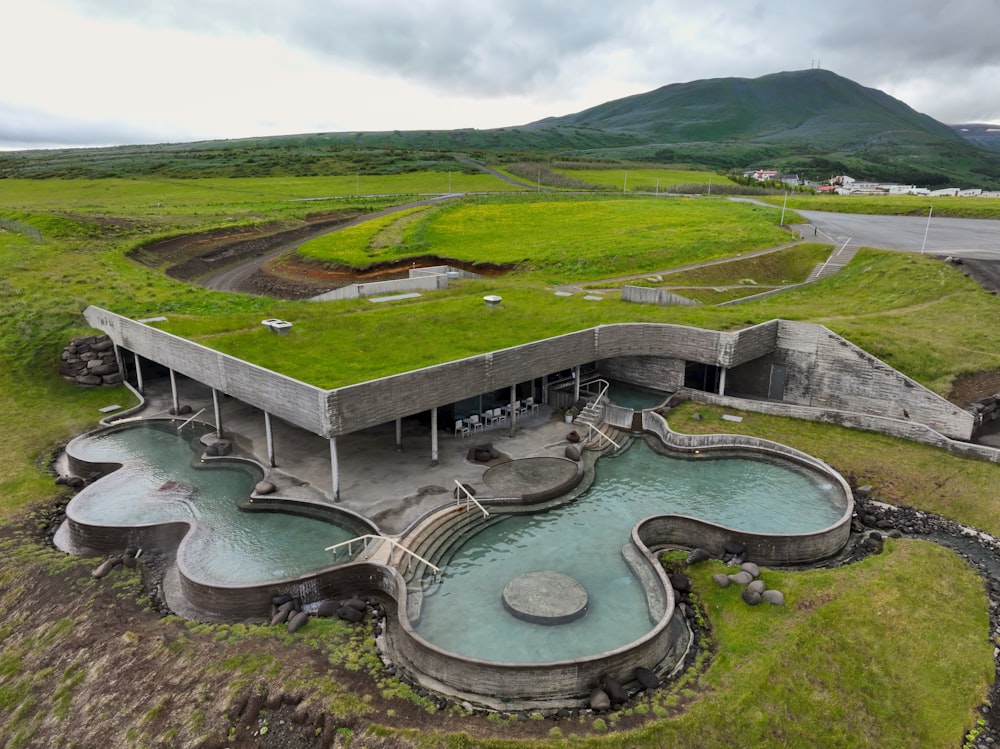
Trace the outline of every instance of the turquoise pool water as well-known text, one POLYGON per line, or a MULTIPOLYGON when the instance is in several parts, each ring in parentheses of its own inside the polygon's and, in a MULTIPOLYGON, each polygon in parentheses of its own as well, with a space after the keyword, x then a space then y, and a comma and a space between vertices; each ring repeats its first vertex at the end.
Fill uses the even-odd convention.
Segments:
POLYGON ((661 404, 669 396, 664 393, 655 393, 623 383, 612 382, 608 392, 608 399, 617 405, 639 411, 655 407, 661 404))
POLYGON ((151 422, 83 438, 73 444, 73 454, 87 461, 123 463, 123 467, 82 490, 69 504, 66 515, 78 523, 103 526, 143 526, 183 520, 194 524, 178 550, 186 576, 204 583, 237 584, 265 583, 328 568, 336 561, 324 548, 356 536, 355 532, 329 521, 280 512, 247 512, 239 509, 238 502, 248 497, 262 473, 250 465, 231 463, 201 463, 191 443, 199 433, 187 428, 179 435, 175 426, 151 422))
POLYGON ((469 538, 458 550, 441 575, 439 587, 424 598, 422 617, 416 629, 423 638, 447 650, 483 660, 532 663, 581 657, 617 648, 637 640, 652 628, 644 592, 620 554, 632 528, 642 518, 660 514, 682 514, 748 532, 792 534, 822 530, 842 519, 847 504, 842 489, 823 476, 790 463, 772 462, 758 458, 675 458, 658 454, 640 439, 618 457, 604 457, 597 462, 595 482, 588 492, 567 506, 540 514, 509 517, 469 538), (503 609, 501 595, 504 585, 515 576, 537 569, 552 569, 575 578, 587 591, 590 603, 585 617, 562 625, 537 624, 517 619, 503 609))

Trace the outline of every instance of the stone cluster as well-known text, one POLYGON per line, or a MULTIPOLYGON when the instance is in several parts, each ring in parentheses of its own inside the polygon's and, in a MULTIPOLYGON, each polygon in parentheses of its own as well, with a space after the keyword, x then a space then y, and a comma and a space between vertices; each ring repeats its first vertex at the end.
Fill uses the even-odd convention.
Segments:
POLYGON ((112 341, 107 335, 81 337, 72 341, 64 348, 61 356, 60 375, 66 379, 82 387, 110 386, 121 384, 123 377, 118 366, 112 341))
POLYGON ((1000 392, 981 399, 972 403, 969 410, 978 416, 980 423, 984 424, 1000 419, 1000 392))

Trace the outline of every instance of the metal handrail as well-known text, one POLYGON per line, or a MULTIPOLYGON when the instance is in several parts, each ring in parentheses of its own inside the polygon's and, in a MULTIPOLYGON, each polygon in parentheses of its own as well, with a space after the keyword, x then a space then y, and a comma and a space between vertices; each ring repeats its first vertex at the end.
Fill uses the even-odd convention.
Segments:
POLYGON ((609 436, 605 434, 602 430, 595 428, 593 424, 588 424, 589 431, 588 434, 588 442, 593 435, 596 431, 596 434, 611 442, 618 450, 622 449, 620 445, 616 442, 609 436))
MULTIPOLYGON (((462 483, 455 479, 455 484, 465 495, 465 508, 468 512, 468 507, 470 502, 476 505, 483 514, 484 517, 489 517, 490 513, 483 506, 468 490, 462 483)), ((456 496, 456 505, 462 505, 462 496, 456 496)))
POLYGON ((397 549, 414 558, 425 565, 430 568, 436 573, 441 572, 440 568, 430 562, 391 538, 385 536, 381 536, 370 534, 365 534, 324 548, 327 551, 332 551, 347 545, 349 554, 350 553, 353 542, 374 540, 388 543, 397 549))
POLYGON ((179 432, 192 421, 196 418, 207 409, 203 408, 198 411, 198 412, 194 414, 180 425, 177 429, 178 433, 179 432))

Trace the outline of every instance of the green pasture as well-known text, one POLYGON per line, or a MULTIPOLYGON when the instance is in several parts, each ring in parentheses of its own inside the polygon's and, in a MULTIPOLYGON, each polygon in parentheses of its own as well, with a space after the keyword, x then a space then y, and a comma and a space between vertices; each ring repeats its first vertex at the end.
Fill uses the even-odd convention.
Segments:
POLYGON ((625 192, 669 192, 670 186, 698 184, 706 185, 705 192, 709 192, 708 185, 736 185, 727 177, 713 172, 654 168, 611 168, 605 169, 557 167, 553 170, 568 177, 592 184, 610 190, 625 192))
POLYGON ((508 266, 551 283, 563 283, 605 276, 658 270, 727 257, 784 243, 790 236, 778 227, 778 212, 752 204, 687 198, 654 199, 618 198, 568 199, 564 197, 531 196, 509 201, 467 200, 426 212, 403 233, 399 244, 371 252, 370 239, 385 226, 381 224, 347 233, 339 232, 320 237, 300 247, 299 254, 329 265, 363 268, 374 262, 430 253, 446 261, 508 266))
POLYGON ((132 179, 113 178, 98 180, 68 179, 27 180, 23 179, 0 179, 0 211, 52 211, 60 213, 111 214, 124 218, 185 212, 207 215, 235 210, 265 209, 272 210, 287 201, 311 201, 292 207, 303 212, 332 207, 322 199, 353 199, 368 196, 401 196, 437 195, 452 192, 516 192, 522 189, 486 173, 455 171, 424 171, 389 175, 360 175, 313 177, 171 179, 160 178, 132 179))
MULTIPOLYGON (((786 243, 776 210, 718 200, 528 196, 469 199, 386 217, 351 231, 343 246, 317 253, 323 263, 365 264, 398 250, 512 265, 514 272, 453 283, 446 291, 379 305, 364 299, 329 303, 285 302, 195 288, 128 260, 126 252, 155 236, 214 227, 300 222, 312 213, 373 209, 435 191, 437 172, 393 182, 392 198, 367 199, 351 189, 352 178, 204 180, 0 180, 0 215, 40 228, 43 240, 0 228, 0 406, 5 416, 0 445, 7 459, 0 477, 0 518, 10 519, 31 506, 51 505, 60 492, 45 467, 51 454, 70 437, 96 424, 101 406, 134 402, 126 388, 79 390, 57 377, 60 350, 70 338, 88 332, 80 313, 90 303, 133 317, 168 316, 163 328, 323 387, 336 387, 596 325, 629 321, 652 321, 730 330, 778 317, 823 324, 942 395, 959 374, 1000 369, 1000 302, 954 268, 927 257, 863 249, 843 271, 826 280, 732 307, 660 307, 625 304, 609 280, 600 301, 585 300, 583 291, 557 298, 551 286, 582 281, 599 288, 603 280, 725 258, 735 260, 663 276, 665 283, 722 286, 785 280, 821 261, 828 248, 812 244, 750 258, 748 251, 786 243), (273 316, 294 321, 293 331, 279 339, 262 328, 260 318, 273 316), (499 293, 504 302, 491 311, 481 299, 499 293)), ((712 625, 711 653, 677 683, 652 699, 608 716, 553 722, 549 740, 518 742, 443 732, 414 737, 384 715, 375 721, 423 746, 701 746, 948 747, 960 745, 992 678, 992 651, 982 582, 961 558, 932 544, 896 540, 882 555, 848 567, 807 572, 764 571, 768 584, 785 590, 789 606, 751 609, 711 583, 712 565, 689 570, 712 625)), ((1000 511, 993 507, 1000 466, 866 432, 748 413, 740 424, 720 421, 721 410, 690 404, 669 414, 675 429, 744 431, 798 447, 827 461, 851 480, 872 485, 880 499, 915 506, 1000 535, 1000 511)), ((11 668, 0 672, 0 697, 20 678, 11 668)), ((0 700, 0 717, 14 727, 15 708, 0 700)), ((35 707, 43 717, 57 708, 44 697, 35 707)))

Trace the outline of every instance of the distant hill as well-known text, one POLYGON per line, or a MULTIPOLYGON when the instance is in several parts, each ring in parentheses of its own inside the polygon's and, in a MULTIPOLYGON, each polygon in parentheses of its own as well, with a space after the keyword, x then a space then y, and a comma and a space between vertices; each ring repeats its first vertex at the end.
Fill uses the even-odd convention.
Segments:
POLYGON ((812 69, 772 74, 757 78, 720 78, 667 85, 653 91, 615 100, 579 112, 512 127, 483 130, 353 132, 307 134, 192 143, 0 153, 0 177, 93 177, 159 175, 169 177, 370 174, 432 168, 462 168, 450 155, 456 151, 490 162, 583 158, 698 166, 724 171, 769 167, 819 180, 843 173, 859 178, 935 187, 954 186, 1000 189, 1000 145, 987 126, 969 125, 958 132, 877 89, 868 88, 826 70, 812 69))
POLYGON ((959 136, 979 147, 986 150, 1000 152, 1000 124, 968 123, 951 126, 959 136))

